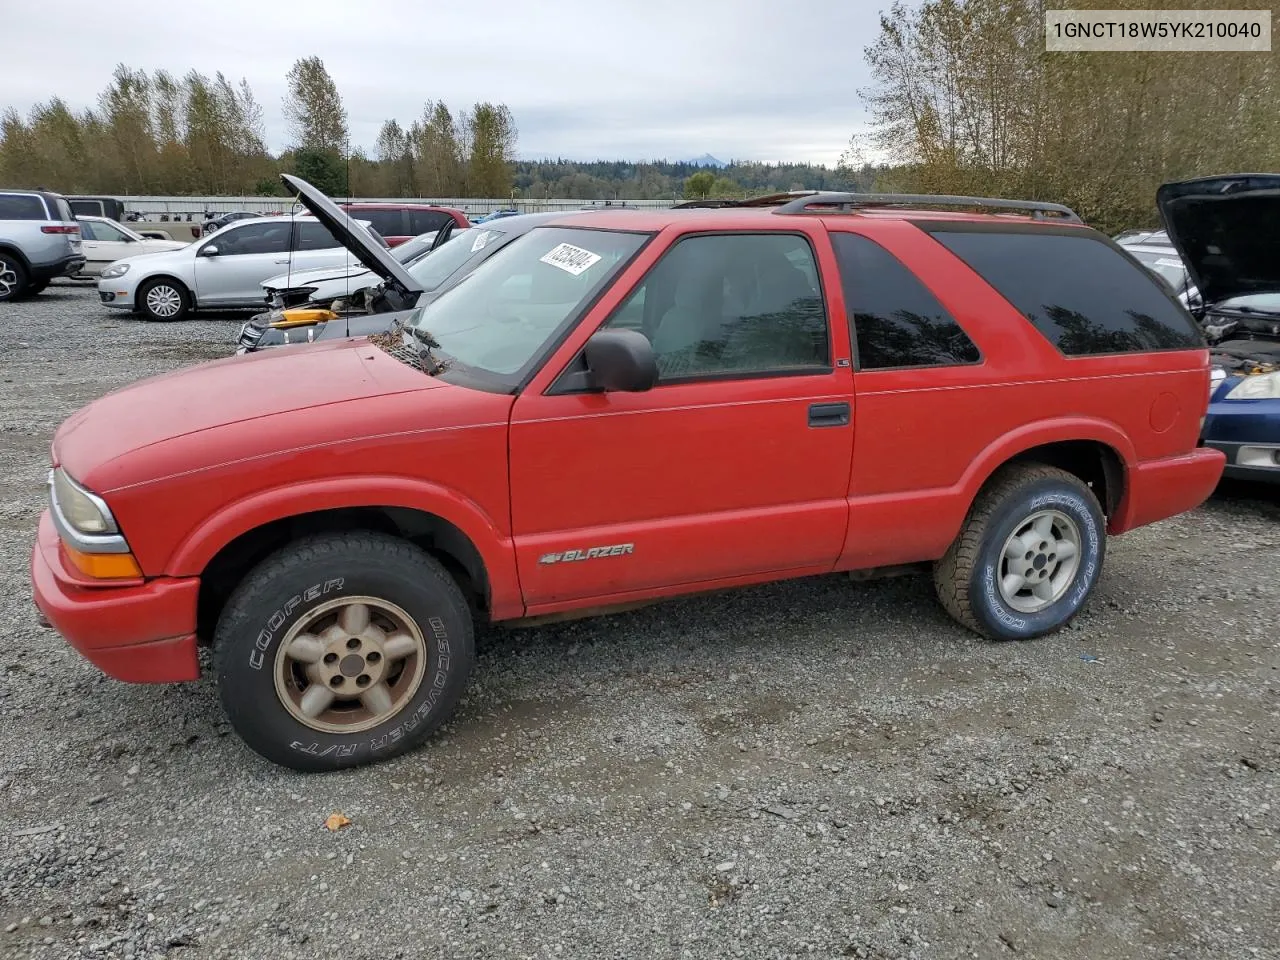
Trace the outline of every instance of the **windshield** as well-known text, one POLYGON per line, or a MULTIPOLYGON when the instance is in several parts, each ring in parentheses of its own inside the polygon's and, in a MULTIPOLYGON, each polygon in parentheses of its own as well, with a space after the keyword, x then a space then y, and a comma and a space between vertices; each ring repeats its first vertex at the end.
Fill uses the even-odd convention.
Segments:
POLYGON ((438 248, 412 265, 408 271, 426 292, 434 291, 455 273, 457 269, 490 244, 505 237, 499 230, 473 227, 456 232, 438 248))
MULTIPOLYGON (((579 312, 647 239, 647 234, 558 227, 536 228, 509 242, 439 298, 415 310, 406 324, 412 329, 432 335, 443 353, 465 366, 508 377, 523 370, 558 329, 579 312)), ((464 231, 422 262, 427 264, 456 243, 468 249, 467 235, 473 231, 464 231)))
POLYGON ((407 264, 419 258, 428 251, 436 235, 436 231, 421 234, 406 241, 391 250, 391 255, 402 264, 407 264))
POLYGON ((1187 272, 1181 261, 1175 254, 1160 252, 1130 249, 1131 253, 1147 268, 1168 280, 1177 290, 1181 291, 1187 281, 1187 272))

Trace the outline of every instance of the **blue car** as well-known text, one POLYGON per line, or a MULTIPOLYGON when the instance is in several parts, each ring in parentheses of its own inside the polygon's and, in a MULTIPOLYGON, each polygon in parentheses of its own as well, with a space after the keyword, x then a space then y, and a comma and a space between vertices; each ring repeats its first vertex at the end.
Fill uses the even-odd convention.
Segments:
POLYGON ((1190 308, 1206 333, 1214 368, 1210 403, 1202 431, 1202 441, 1227 455, 1226 477, 1280 484, 1280 174, 1235 174, 1164 184, 1157 192, 1157 203, 1169 236, 1198 292, 1190 308))

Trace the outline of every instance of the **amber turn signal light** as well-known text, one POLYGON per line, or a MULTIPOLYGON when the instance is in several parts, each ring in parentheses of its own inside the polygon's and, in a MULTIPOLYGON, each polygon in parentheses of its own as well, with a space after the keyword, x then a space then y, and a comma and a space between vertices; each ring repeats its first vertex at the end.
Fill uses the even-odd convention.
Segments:
POLYGON ((142 571, 131 553, 89 554, 78 551, 63 544, 63 550, 73 566, 86 576, 95 579, 133 579, 142 577, 142 571))

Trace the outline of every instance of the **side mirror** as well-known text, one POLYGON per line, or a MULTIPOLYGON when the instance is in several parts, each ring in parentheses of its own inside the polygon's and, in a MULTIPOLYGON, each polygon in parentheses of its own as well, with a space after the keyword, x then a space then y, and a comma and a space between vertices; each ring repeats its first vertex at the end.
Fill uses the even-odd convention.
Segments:
POLYGON ((612 329, 597 332, 588 341, 584 350, 587 383, 595 389, 609 391, 642 392, 650 389, 657 383, 658 371, 651 343, 644 334, 634 330, 612 329))
POLYGON ((216 257, 219 253, 219 248, 215 245, 206 245, 200 249, 198 255, 202 257, 216 257))

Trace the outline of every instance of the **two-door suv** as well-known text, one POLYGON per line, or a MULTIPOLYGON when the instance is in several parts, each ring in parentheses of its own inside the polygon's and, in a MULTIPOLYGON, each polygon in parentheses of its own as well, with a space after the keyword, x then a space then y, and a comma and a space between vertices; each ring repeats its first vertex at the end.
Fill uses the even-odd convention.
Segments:
MULTIPOLYGON (((809 193, 706 209, 599 211, 541 225, 507 245, 391 333, 227 358, 143 381, 96 400, 63 423, 52 442, 51 498, 31 560, 36 602, 49 622, 105 673, 128 682, 195 681, 208 643, 224 709, 243 740, 268 759, 296 769, 333 770, 396 754, 419 742, 454 712, 473 664, 473 623, 595 613, 680 594, 808 575, 930 564, 941 603, 958 622, 992 639, 1027 639, 1058 629, 1082 609, 1102 570, 1107 537, 1196 507, 1219 481, 1224 455, 1196 443, 1209 394, 1208 350, 1195 323, 1163 286, 1123 250, 1059 205, 965 198, 809 193)), ((306 183, 285 178, 337 236, 345 214, 306 183)))

